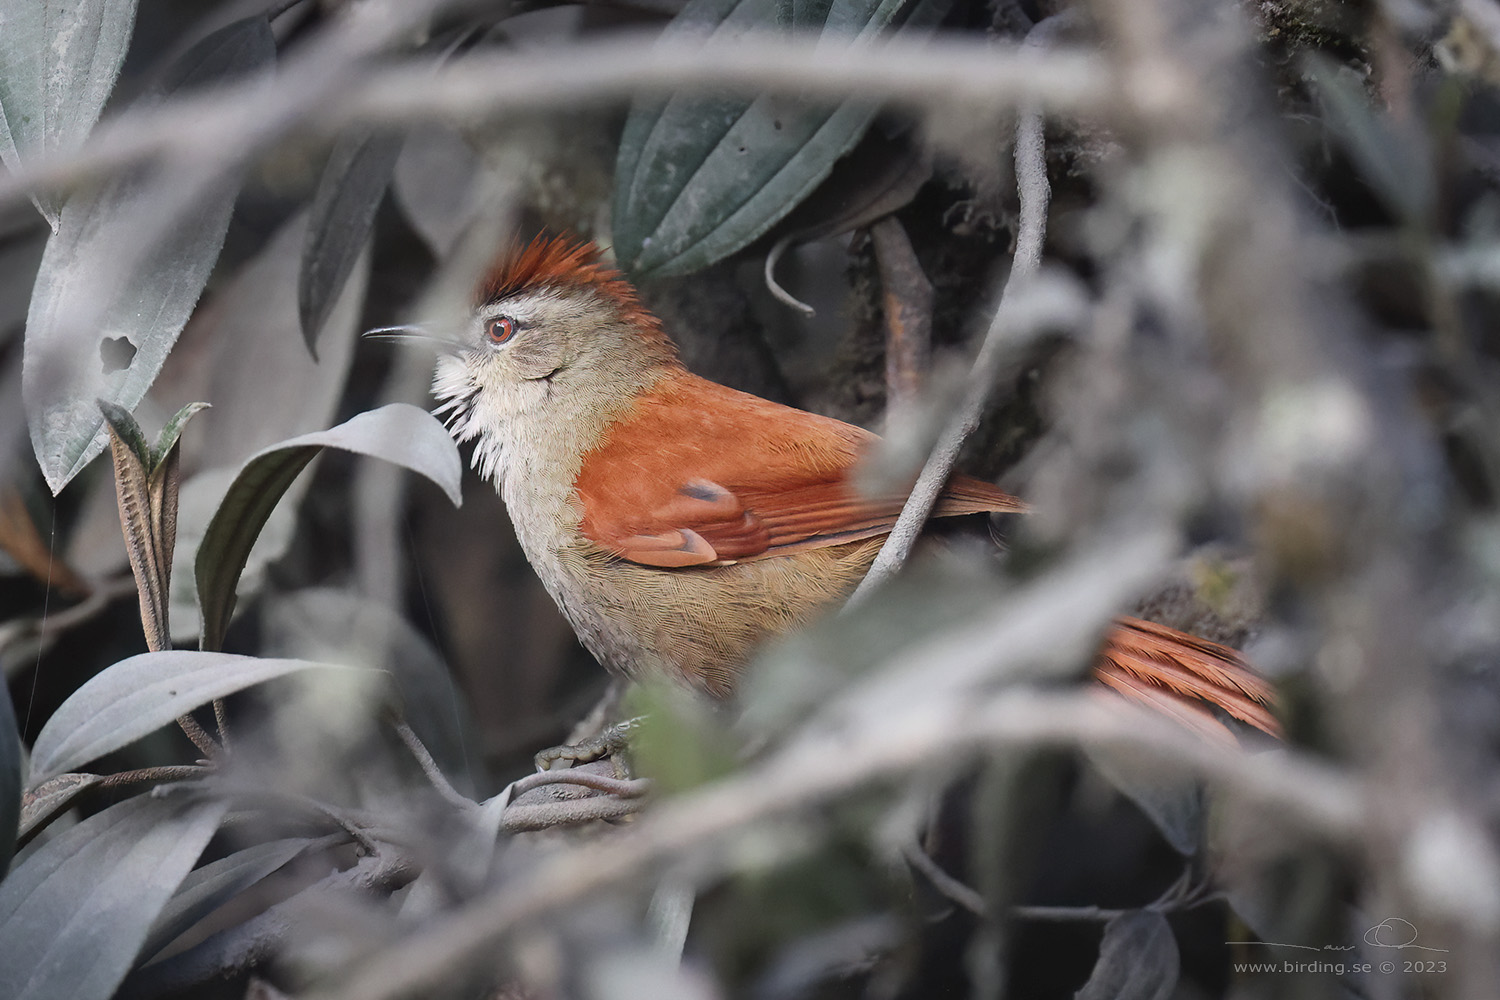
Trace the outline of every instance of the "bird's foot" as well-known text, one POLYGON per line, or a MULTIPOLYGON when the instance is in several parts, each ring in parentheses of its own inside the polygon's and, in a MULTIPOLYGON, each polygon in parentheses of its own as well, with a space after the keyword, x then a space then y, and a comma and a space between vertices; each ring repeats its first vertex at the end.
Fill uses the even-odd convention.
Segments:
POLYGON ((550 747, 535 754, 534 761, 539 771, 565 768, 598 760, 608 757, 614 763, 617 777, 626 778, 631 776, 626 759, 630 731, 636 727, 640 719, 631 719, 610 726, 596 735, 575 743, 550 747))

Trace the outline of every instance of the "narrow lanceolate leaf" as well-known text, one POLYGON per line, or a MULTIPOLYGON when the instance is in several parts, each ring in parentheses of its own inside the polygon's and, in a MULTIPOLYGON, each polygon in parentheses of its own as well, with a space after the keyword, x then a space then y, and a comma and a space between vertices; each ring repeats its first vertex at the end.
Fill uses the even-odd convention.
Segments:
POLYGON ((57 709, 37 736, 32 755, 32 780, 34 784, 74 769, 129 744, 202 705, 264 681, 311 669, 356 670, 302 660, 270 659, 249 656, 181 650, 166 650, 136 655, 111 665, 86 682, 57 709))
MULTIPOLYGON (((741 98, 678 94, 665 101, 637 102, 628 118, 617 159, 613 230, 616 259, 637 274, 680 274, 699 269, 738 250, 762 235, 810 194, 864 132, 878 107, 854 98, 838 105, 811 105, 780 97, 741 98)), ((945 14, 951 0, 841 0, 791 3, 786 0, 692 0, 665 33, 664 40, 681 45, 702 37, 726 38, 753 31, 789 30, 816 33, 829 46, 849 44, 896 25, 903 32, 932 26, 945 14)))
POLYGON ((1174 936, 1164 917, 1158 911, 1136 910, 1119 915, 1107 924, 1095 967, 1087 983, 1075 995, 1075 1000, 1166 1000, 1172 995, 1179 977, 1180 959, 1174 936))
MULTIPOLYGON (((106 409, 119 513, 128 556, 137 585, 142 623, 148 649, 158 650, 170 647, 167 603, 171 562, 169 551, 164 560, 157 528, 159 503, 152 495, 151 482, 145 463, 149 458, 149 449, 134 448, 121 433, 118 415, 111 415, 106 409)), ((132 419, 128 427, 135 427, 132 419)))
POLYGON ((314 194, 299 275, 298 301, 301 326, 308 349, 316 355, 315 343, 343 287, 358 260, 371 230, 376 212, 390 181, 403 142, 400 133, 364 131, 344 136, 334 146, 314 194))
POLYGON ((327 446, 390 461, 425 476, 444 490, 455 505, 461 503, 460 482, 462 465, 457 449, 441 423, 427 412, 409 404, 392 404, 358 415, 329 430, 302 435, 260 451, 243 466, 207 528, 194 564, 202 621, 202 649, 219 649, 234 607, 237 584, 249 552, 276 503, 302 469, 327 446))
MULTIPOLYGON (((13 0, 5 4, 0 21, 0 160, 13 171, 35 159, 70 151, 80 145, 96 122, 118 74, 132 36, 137 0, 13 0)), ((61 199, 52 193, 35 195, 34 200, 55 231, 59 225, 61 199)))
POLYGON ((321 838, 291 838, 260 844, 241 850, 191 872, 158 915, 139 953, 141 961, 147 960, 204 917, 235 896, 264 879, 306 851, 332 846, 348 839, 339 835, 321 838))
MULTIPOLYGON (((69 199, 43 255, 31 298, 24 345, 23 394, 33 448, 52 492, 58 491, 107 444, 99 398, 133 411, 154 380, 192 310, 222 247, 238 185, 231 175, 206 183, 195 173, 188 179, 163 171, 137 175, 69 199), (158 232, 164 212, 174 220, 161 239, 142 242, 142 232, 158 232), (193 192, 190 205, 184 206, 183 183, 193 192), (128 357, 124 365, 105 358, 128 357)), ((184 54, 177 82, 184 88, 193 88, 269 66, 274 57, 274 42, 263 17, 225 27, 184 54)))
POLYGON ((22 764, 21 741, 7 686, 0 682, 0 878, 4 877, 18 839, 22 796, 22 764))
POLYGON ((170 649, 169 609, 172 562, 176 537, 180 457, 176 446, 186 421, 208 404, 194 402, 182 408, 165 426, 155 447, 147 446, 135 418, 117 405, 101 400, 100 405, 108 425, 119 512, 128 556, 137 585, 143 626, 149 650, 170 649))
POLYGON ((105 1000, 112 995, 135 959, 152 922, 206 846, 227 806, 181 793, 166 797, 136 796, 95 815, 42 846, 0 884, 0 937, 5 957, 0 963, 0 995, 12 1000, 105 1000))
POLYGON ((80 794, 103 780, 100 775, 83 773, 66 773, 48 779, 27 790, 23 796, 18 841, 25 843, 32 834, 58 815, 80 794))

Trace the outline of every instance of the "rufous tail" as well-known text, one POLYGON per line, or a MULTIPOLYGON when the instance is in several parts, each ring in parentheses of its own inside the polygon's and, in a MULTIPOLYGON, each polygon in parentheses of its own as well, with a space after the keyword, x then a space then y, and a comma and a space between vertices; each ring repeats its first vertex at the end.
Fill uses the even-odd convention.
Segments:
POLYGON ((1275 700, 1273 689, 1233 649, 1168 627, 1132 617, 1120 617, 1106 636, 1093 670, 1097 679, 1115 692, 1156 709, 1210 738, 1233 741, 1234 737, 1213 711, 1214 707, 1279 739, 1282 731, 1271 710, 1275 700))

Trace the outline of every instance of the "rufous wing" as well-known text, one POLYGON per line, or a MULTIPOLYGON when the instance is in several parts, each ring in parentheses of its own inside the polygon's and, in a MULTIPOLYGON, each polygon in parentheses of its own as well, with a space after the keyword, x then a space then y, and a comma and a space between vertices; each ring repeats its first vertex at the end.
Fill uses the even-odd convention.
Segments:
POLYGON ((1165 626, 1135 618, 1121 616, 1107 634, 1094 667, 1095 677, 1109 688, 1130 699, 1150 705, 1212 739, 1235 739, 1214 713, 1214 707, 1273 736, 1281 737, 1281 728, 1271 711, 1275 693, 1245 662, 1236 650, 1165 626))
MULTIPOLYGON (((850 480, 852 470, 877 437, 855 426, 774 403, 704 380, 684 371, 669 373, 642 395, 612 427, 601 443, 586 455, 574 486, 583 510, 581 530, 587 538, 621 558, 649 566, 680 567, 747 560, 877 536, 891 530, 906 496, 867 497, 850 480)), ((938 516, 1025 509, 1017 499, 982 481, 958 475, 947 486, 934 513, 938 516)))

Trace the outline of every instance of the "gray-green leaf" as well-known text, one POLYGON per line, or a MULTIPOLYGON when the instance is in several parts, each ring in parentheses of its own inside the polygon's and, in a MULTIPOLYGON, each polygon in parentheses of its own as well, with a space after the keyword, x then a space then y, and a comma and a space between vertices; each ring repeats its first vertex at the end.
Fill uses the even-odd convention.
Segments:
POLYGON ((17 841, 24 843, 37 830, 44 826, 59 814, 80 794, 103 780, 100 775, 84 773, 65 773, 48 779, 26 790, 23 800, 17 841))
POLYGON ((31 782, 36 783, 74 769, 141 738, 206 703, 267 680, 310 669, 355 669, 303 661, 181 650, 142 653, 114 663, 84 683, 50 717, 34 743, 31 782))
POLYGON ((202 649, 219 649, 233 611, 239 577, 254 541, 279 499, 296 477, 326 446, 391 461, 427 477, 443 489, 456 506, 461 502, 460 484, 462 464, 455 445, 440 422, 427 412, 409 404, 392 404, 358 415, 329 430, 302 435, 260 451, 242 467, 205 532, 194 563, 202 621, 202 649))
POLYGON ((1107 924, 1095 967, 1087 983, 1075 995, 1075 1000, 1166 1000, 1171 996, 1179 977, 1179 953, 1173 934, 1164 917, 1156 911, 1136 910, 1119 915, 1107 924))
MULTIPOLYGON (((99 190, 70 197, 44 253, 31 297, 24 351, 23 389, 32 445, 49 485, 55 494, 104 447, 106 438, 97 399, 134 410, 156 377, 198 299, 223 243, 238 186, 232 176, 201 186, 191 211, 184 211, 165 239, 142 247, 140 231, 176 197, 180 177, 145 174, 122 179, 99 190), (106 340, 125 340, 134 351, 123 368, 102 364, 101 349, 106 340)), ((187 88, 270 65, 275 53, 273 40, 263 18, 253 18, 217 32, 181 58, 190 64, 180 84, 187 88)))
POLYGON ((179 794, 166 797, 143 795, 126 800, 94 816, 43 845, 0 884, 0 941, 4 942, 5 960, 0 963, 0 995, 12 1000, 103 1000, 111 996, 134 960, 155 917, 206 846, 227 806, 179 794))
MULTIPOLYGON (((122 65, 133 30, 137 0, 11 0, 0 18, 0 160, 13 171, 32 159, 68 152, 81 144, 97 121, 122 65)), ((62 198, 52 192, 32 198, 55 232, 59 226, 62 198)))
POLYGON ((159 913, 139 954, 142 960, 149 959, 194 924, 234 896, 269 876, 304 852, 315 847, 330 846, 347 838, 338 835, 319 839, 291 838, 256 845, 236 852, 193 871, 183 880, 179 888, 159 913))
POLYGON ((313 198, 302 256, 298 293, 299 314, 303 335, 309 350, 316 356, 316 341, 367 241, 379 205, 390 182, 403 139, 399 133, 362 131, 344 136, 335 145, 321 175, 313 198))
MULTIPOLYGON (((613 229, 615 254, 621 265, 638 274, 665 275, 692 272, 737 251, 765 233, 815 189, 864 132, 878 107, 865 100, 851 99, 837 106, 812 106, 782 97, 708 97, 678 94, 665 101, 637 102, 627 120, 617 161, 613 229)), ((871 35, 905 18, 902 29, 931 26, 945 13, 951 0, 840 0, 790 4, 783 0, 692 0, 663 36, 676 45, 697 37, 732 37, 750 31, 790 30, 817 31, 833 46, 871 35)))

